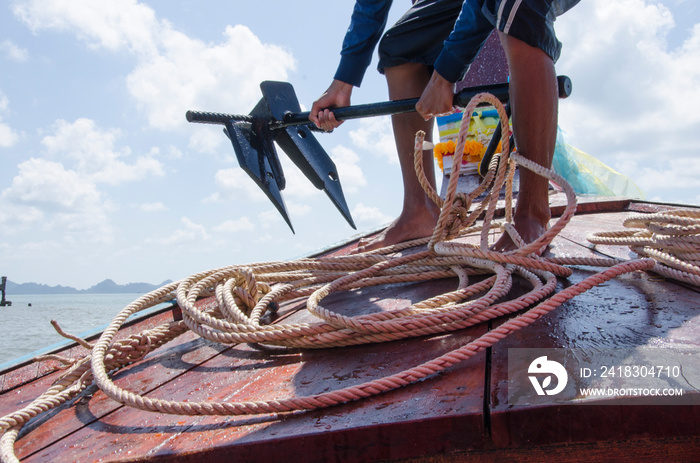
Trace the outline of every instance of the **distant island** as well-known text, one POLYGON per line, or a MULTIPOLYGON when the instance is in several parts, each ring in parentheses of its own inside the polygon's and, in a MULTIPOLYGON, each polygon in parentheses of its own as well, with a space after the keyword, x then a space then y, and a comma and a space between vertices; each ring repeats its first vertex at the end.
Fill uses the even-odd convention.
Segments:
POLYGON ((36 294, 109 294, 132 293, 144 294, 155 290, 172 282, 172 280, 167 280, 158 285, 154 285, 146 283, 130 283, 122 285, 115 283, 112 279, 107 279, 85 290, 79 290, 75 288, 66 286, 49 286, 44 284, 32 283, 26 283, 18 284, 7 280, 6 285, 6 291, 8 298, 15 294, 19 295, 36 294))

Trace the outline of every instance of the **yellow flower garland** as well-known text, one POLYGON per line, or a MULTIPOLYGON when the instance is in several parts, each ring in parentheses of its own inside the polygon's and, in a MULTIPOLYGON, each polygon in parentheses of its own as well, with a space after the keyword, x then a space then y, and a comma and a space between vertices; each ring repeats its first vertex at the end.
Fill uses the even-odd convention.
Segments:
MULTIPOLYGON (((465 143, 462 163, 480 162, 487 148, 480 142, 475 140, 467 139, 465 143)), ((435 144, 433 152, 439 166, 441 170, 444 170, 443 163, 443 156, 453 156, 456 150, 456 145, 453 140, 449 140, 446 142, 442 142, 435 144)), ((500 142, 498 146, 496 151, 500 151, 500 142)))

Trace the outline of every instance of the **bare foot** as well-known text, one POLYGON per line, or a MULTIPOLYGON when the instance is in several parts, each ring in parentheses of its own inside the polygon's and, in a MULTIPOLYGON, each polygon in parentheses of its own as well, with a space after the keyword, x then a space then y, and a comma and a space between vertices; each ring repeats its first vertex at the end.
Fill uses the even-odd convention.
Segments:
POLYGON ((431 236, 437 223, 439 212, 436 206, 424 211, 420 214, 410 215, 403 213, 383 231, 376 235, 368 238, 364 238, 359 241, 357 249, 351 253, 354 254, 366 252, 400 243, 406 241, 431 236))
MULTIPOLYGON (((518 220, 514 217, 514 227, 525 243, 531 243, 538 239, 541 235, 545 233, 548 228, 547 222, 542 223, 542 222, 531 217, 523 217, 518 220)), ((491 250, 501 252, 507 252, 516 250, 518 248, 512 240, 510 236, 507 232, 504 232, 497 242, 491 247, 491 250)), ((544 246, 538 253, 539 254, 545 250, 544 246)))

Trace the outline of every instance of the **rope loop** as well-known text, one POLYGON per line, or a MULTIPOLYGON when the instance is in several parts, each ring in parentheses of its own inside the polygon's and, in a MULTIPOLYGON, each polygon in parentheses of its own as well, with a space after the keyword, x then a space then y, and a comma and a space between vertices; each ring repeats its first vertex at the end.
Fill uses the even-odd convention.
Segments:
POLYGON ((587 237, 588 241, 596 245, 614 245, 627 246, 641 258, 653 258, 656 262, 653 271, 663 276, 696 286, 700 286, 700 211, 689 209, 674 209, 651 214, 633 214, 622 223, 626 230, 605 233, 601 232, 593 233, 587 237))

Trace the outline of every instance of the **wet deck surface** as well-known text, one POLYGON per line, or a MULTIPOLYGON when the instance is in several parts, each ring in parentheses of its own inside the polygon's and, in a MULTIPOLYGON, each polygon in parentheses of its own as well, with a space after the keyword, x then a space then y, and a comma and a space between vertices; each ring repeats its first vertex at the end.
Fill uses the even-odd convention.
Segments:
MULTIPOLYGON (((698 456, 700 426, 697 390, 694 405, 584 405, 563 402, 552 406, 512 405, 508 399, 508 350, 514 348, 563 348, 610 349, 649 346, 700 348, 700 299, 698 290, 644 272, 623 276, 584 293, 528 327, 513 334, 491 348, 425 381, 361 401, 312 412, 237 418, 171 416, 144 412, 123 407, 92 387, 69 407, 61 407, 27 425, 15 447, 22 461, 111 461, 115 460, 266 461, 374 461, 432 457, 440 454, 477 461, 494 461, 506 458, 532 462, 563 455, 572 461, 601 461, 618 456, 620 461, 645 461, 645 457, 664 455, 672 461, 691 461, 698 456)), ((190 331, 117 374, 115 382, 139 394, 172 400, 207 401, 269 400, 333 390, 387 376, 436 357, 469 342, 506 320, 499 319, 448 335, 318 351, 288 352, 246 345, 227 347, 203 340, 190 331)), ((619 230, 623 219, 633 210, 653 209, 657 206, 609 202, 607 206, 586 205, 554 242, 550 252, 556 256, 604 255, 631 258, 628 248, 600 246, 594 250, 584 237, 593 230, 619 230)), ((323 304, 347 308, 352 314, 401 307, 454 288, 456 278, 418 284, 385 285, 331 296, 323 304)), ((50 365, 32 365, 1 375, 0 417, 19 408, 46 390, 57 374, 42 375, 50 365)), ((580 267, 567 279, 559 279, 560 289, 591 275, 593 269, 580 267)), ((313 321, 298 305, 285 307, 290 322, 313 321)), ((147 323, 153 324, 171 320, 173 314, 165 312, 147 323)))

